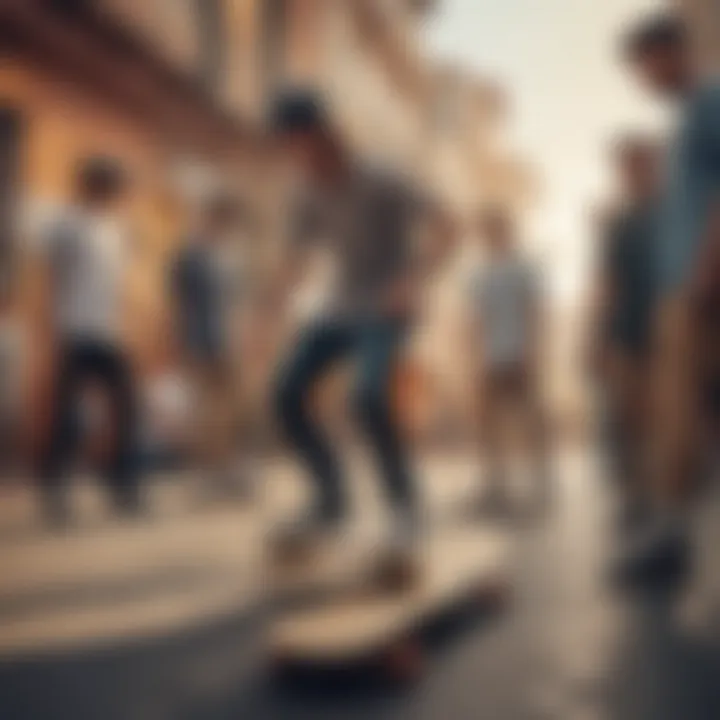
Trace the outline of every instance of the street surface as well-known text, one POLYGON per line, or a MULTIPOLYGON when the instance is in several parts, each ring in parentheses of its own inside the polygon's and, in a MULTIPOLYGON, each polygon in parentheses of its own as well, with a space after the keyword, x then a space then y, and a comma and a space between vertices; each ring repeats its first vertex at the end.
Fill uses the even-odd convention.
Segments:
MULTIPOLYGON (((697 522, 698 568, 690 583, 674 596, 620 594, 606 583, 605 568, 614 550, 610 485, 589 452, 566 449, 558 463, 558 486, 554 505, 541 520, 522 513, 512 529, 515 536, 513 559, 514 597, 505 612, 448 629, 434 642, 425 678, 412 688, 392 689, 364 678, 313 678, 297 688, 273 683, 262 648, 264 580, 258 551, 267 517, 244 506, 194 507, 188 484, 159 481, 154 489, 153 516, 134 527, 98 521, 97 501, 87 501, 86 525, 58 540, 39 533, 28 498, 16 497, 4 504, 0 524, 4 568, 0 585, 0 694, 3 719, 156 720, 383 718, 434 720, 541 720, 718 720, 720 709, 720 572, 715 556, 719 531, 720 497, 709 497, 697 522)), ((476 473, 469 458, 435 458, 421 465, 430 504, 436 515, 450 515, 466 504, 476 473)), ((280 464, 266 468, 268 514, 282 513, 299 500, 293 470, 280 464)), ((360 480, 358 498, 369 508, 378 504, 371 485, 360 480)), ((517 504, 525 503, 520 486, 517 504)))

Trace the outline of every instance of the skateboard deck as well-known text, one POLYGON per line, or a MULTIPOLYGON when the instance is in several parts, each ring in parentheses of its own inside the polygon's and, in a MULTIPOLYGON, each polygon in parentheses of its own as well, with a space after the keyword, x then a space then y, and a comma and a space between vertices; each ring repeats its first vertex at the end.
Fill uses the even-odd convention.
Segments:
POLYGON ((295 610, 279 616, 270 626, 268 639, 271 656, 281 667, 299 665, 342 665, 359 661, 402 657, 406 649, 417 643, 418 635, 426 623, 474 600, 478 601, 500 599, 506 585, 509 563, 509 542, 506 532, 469 527, 460 529, 437 531, 419 550, 419 576, 416 583, 402 591, 389 593, 368 587, 362 592, 350 593, 312 607, 295 610))

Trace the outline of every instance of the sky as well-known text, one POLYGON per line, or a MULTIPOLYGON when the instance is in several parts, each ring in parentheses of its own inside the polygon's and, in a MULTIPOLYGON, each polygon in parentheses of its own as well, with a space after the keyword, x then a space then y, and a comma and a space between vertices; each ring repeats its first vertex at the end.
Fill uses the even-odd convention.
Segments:
POLYGON ((656 132, 666 126, 667 114, 637 87, 618 61, 617 42, 623 27, 643 12, 661 5, 661 0, 442 0, 438 13, 429 26, 429 41, 435 53, 500 81, 510 96, 513 115, 510 131, 512 142, 539 172, 543 188, 533 223, 534 240, 549 268, 558 297, 571 302, 582 287, 590 249, 589 212, 609 189, 605 152, 614 134, 622 130, 648 128, 656 132))

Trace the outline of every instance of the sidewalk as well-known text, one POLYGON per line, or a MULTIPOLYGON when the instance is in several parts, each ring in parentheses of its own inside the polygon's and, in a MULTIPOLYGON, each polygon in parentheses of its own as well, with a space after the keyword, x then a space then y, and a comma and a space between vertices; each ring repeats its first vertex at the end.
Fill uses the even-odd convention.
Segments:
MULTIPOLYGON (((294 513, 308 491, 300 470, 291 462, 277 459, 260 469, 261 482, 256 503, 198 504, 199 482, 189 474, 150 479, 148 517, 132 522, 113 519, 105 506, 103 489, 88 481, 79 481, 73 489, 73 504, 77 512, 77 525, 62 534, 51 534, 42 527, 32 485, 6 490, 0 501, 0 657, 124 642, 173 632, 207 622, 252 611, 267 591, 267 580, 261 559, 264 533, 277 519, 294 513)), ((471 457, 427 459, 420 465, 426 503, 435 517, 455 515, 473 491, 478 474, 471 457)), ((382 492, 369 465, 359 461, 350 463, 354 504, 368 524, 382 524, 382 492)))
POLYGON ((118 521, 106 516, 100 491, 91 486, 79 486, 74 493, 79 519, 77 526, 57 535, 46 531, 40 526, 31 491, 21 490, 3 502, 0 517, 0 654, 53 650, 71 646, 113 642, 169 632, 211 617, 241 611, 256 602, 260 584, 258 580, 259 517, 247 505, 194 509, 190 483, 161 481, 153 487, 150 516, 137 521, 118 521))

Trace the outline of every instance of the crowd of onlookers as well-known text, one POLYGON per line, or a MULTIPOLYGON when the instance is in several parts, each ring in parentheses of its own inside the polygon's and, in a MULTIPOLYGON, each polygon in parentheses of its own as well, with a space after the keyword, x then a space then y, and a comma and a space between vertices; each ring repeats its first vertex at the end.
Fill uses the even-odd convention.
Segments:
POLYGON ((691 39, 684 22, 675 13, 663 13, 639 23, 622 41, 623 60, 649 91, 679 107, 678 128, 667 142, 630 132, 613 146, 612 160, 618 187, 618 201, 602 220, 590 358, 595 380, 602 392, 606 446, 622 495, 619 523, 628 547, 616 569, 622 578, 685 570, 689 558, 693 501, 711 473, 718 426, 718 378, 720 374, 717 351, 720 274, 720 240, 718 220, 720 190, 720 84, 702 75, 696 64, 691 39))

